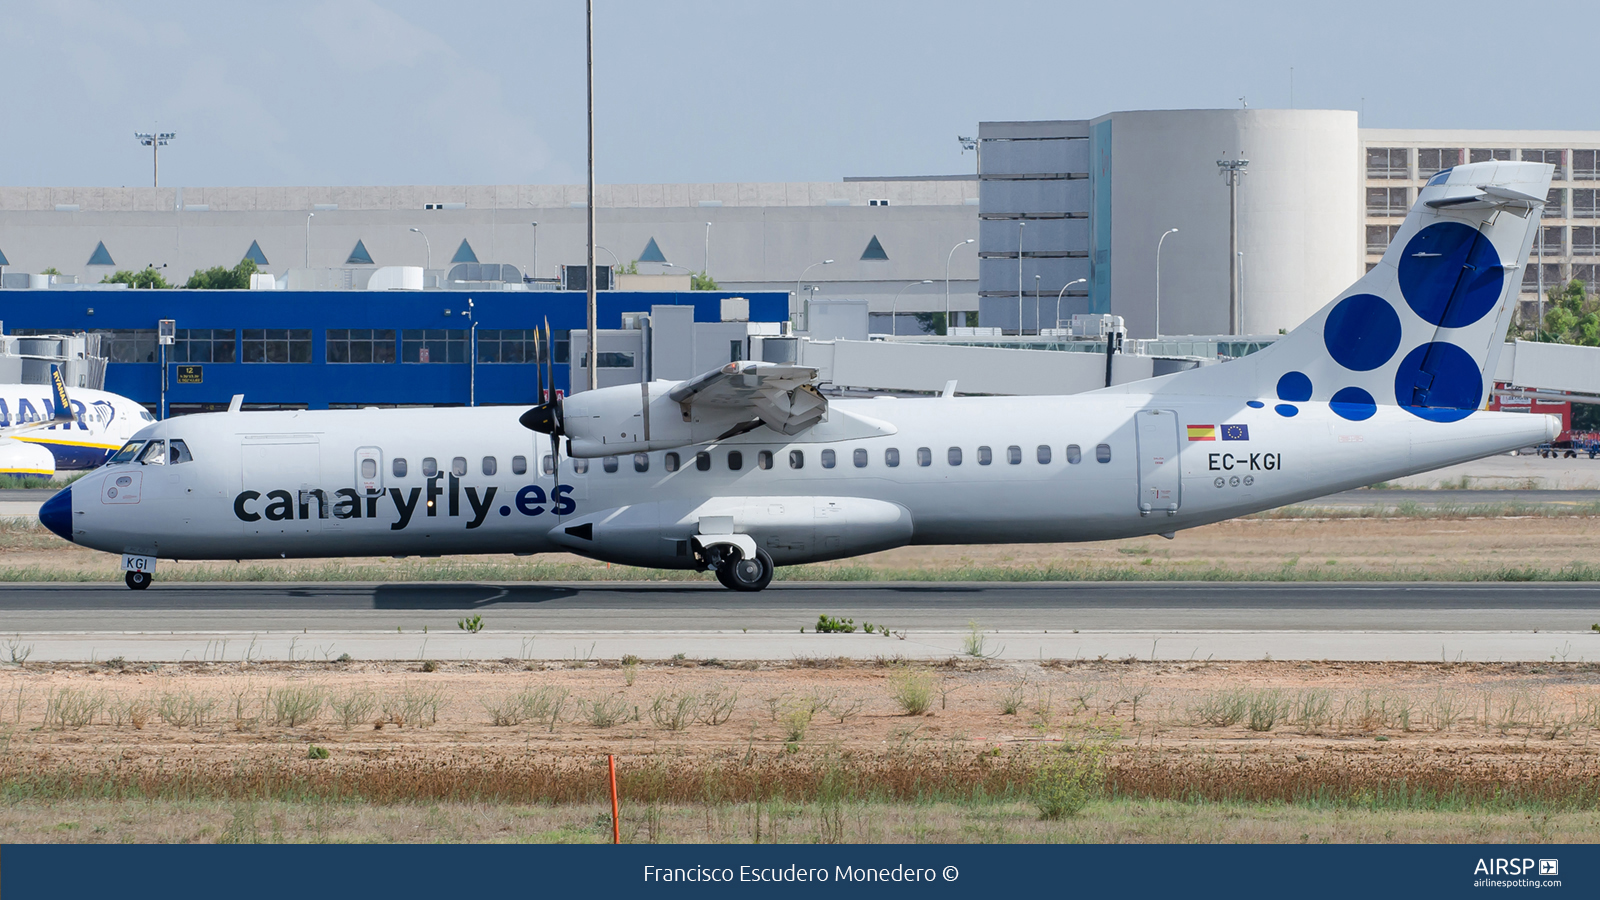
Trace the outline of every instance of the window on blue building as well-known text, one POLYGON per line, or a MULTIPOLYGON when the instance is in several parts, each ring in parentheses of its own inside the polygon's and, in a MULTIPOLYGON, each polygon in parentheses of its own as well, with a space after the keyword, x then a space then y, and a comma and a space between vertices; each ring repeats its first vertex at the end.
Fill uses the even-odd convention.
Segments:
POLYGON ((312 347, 311 329, 244 329, 241 356, 244 363, 311 363, 312 347))
POLYGON ((237 332, 232 329, 177 329, 175 339, 168 361, 180 363, 232 363, 236 361, 235 345, 237 332))
POLYGON ((155 329, 115 329, 95 332, 101 336, 101 351, 112 363, 140 363, 157 361, 157 337, 155 329))
POLYGON ((394 363, 396 359, 396 331, 392 329, 329 329, 326 333, 326 363, 394 363))
POLYGON ((545 357, 536 358, 536 345, 540 353, 549 354, 541 339, 537 345, 535 341, 536 329, 524 330, 480 329, 478 333, 477 362, 482 363, 520 363, 543 362, 545 357))
POLYGON ((466 331, 459 329, 407 329, 402 332, 401 361, 408 363, 466 363, 466 331))

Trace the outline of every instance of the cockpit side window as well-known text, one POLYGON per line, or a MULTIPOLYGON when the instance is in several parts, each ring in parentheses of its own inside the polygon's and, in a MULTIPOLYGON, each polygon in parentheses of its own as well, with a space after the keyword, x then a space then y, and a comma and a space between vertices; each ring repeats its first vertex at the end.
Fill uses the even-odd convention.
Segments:
POLYGON ((130 441, 108 460, 106 464, 122 464, 127 463, 133 460, 144 445, 145 441, 130 441))
POLYGON ((167 458, 170 464, 180 464, 192 461, 192 456, 184 441, 175 439, 168 442, 168 452, 167 458))
POLYGON ((165 440, 152 440, 147 445, 144 451, 139 458, 139 462, 146 465, 163 465, 167 464, 166 445, 165 440))

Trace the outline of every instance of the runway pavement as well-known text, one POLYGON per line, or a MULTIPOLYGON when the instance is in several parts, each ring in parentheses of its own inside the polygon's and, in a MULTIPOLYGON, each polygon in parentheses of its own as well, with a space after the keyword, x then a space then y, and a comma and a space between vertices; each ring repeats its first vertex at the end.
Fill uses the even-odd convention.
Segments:
POLYGON ((31 647, 31 659, 333 659, 346 652, 359 659, 567 658, 669 657, 784 660, 807 656, 943 658, 964 651, 974 625, 982 635, 983 653, 1002 658, 1279 659, 1560 660, 1600 659, 1600 584, 1309 584, 1305 583, 839 584, 776 584, 761 594, 736 594, 708 584, 161 584, 148 590, 137 594, 119 585, 13 585, 0 590, 0 664, 14 648, 31 647), (892 634, 814 634, 819 613, 887 627, 892 634), (456 623, 474 614, 483 618, 483 632, 467 634, 456 623))

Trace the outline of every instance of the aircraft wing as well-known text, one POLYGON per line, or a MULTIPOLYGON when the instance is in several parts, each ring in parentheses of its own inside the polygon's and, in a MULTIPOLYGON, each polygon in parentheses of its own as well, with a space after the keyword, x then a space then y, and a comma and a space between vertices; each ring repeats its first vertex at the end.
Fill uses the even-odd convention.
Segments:
POLYGON ((694 421, 697 412, 706 418, 725 416, 759 422, 784 435, 794 435, 817 423, 827 413, 828 401, 814 386, 820 372, 815 368, 790 364, 744 361, 730 363, 716 370, 683 382, 668 392, 670 400, 679 404, 685 421, 694 421))
POLYGON ((75 422, 64 380, 58 365, 51 365, 51 407, 49 417, 25 421, 13 421, 0 425, 0 437, 7 437, 55 425, 75 422))

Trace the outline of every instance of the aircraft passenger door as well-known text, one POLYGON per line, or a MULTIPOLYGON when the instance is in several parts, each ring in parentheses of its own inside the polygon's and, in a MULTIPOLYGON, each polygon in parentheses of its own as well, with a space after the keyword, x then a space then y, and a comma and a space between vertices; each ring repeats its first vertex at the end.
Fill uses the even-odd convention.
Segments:
POLYGON ((276 435, 262 438, 245 437, 242 446, 241 473, 241 491, 254 491, 262 496, 252 504, 261 517, 244 523, 245 534, 282 535, 321 534, 325 521, 330 518, 332 499, 321 485, 319 440, 313 435, 276 435))
POLYGON ((1179 449, 1178 417, 1173 410, 1139 410, 1135 416, 1139 474, 1139 508, 1141 515, 1148 516, 1161 514, 1174 515, 1180 506, 1181 469, 1179 465, 1179 449))

